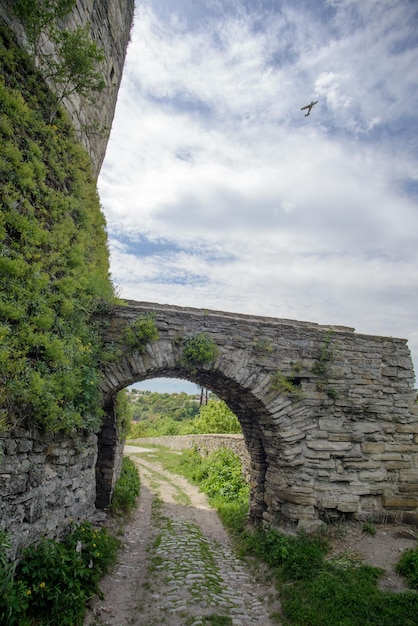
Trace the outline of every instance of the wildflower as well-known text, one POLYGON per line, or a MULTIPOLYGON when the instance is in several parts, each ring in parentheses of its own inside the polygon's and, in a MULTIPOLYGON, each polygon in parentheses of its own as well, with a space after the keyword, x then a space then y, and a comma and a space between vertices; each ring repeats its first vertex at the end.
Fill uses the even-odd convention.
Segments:
POLYGON ((76 545, 76 548, 75 549, 77 553, 81 553, 82 549, 82 542, 79 540, 76 545))
POLYGON ((39 586, 41 588, 45 588, 46 584, 44 581, 42 581, 39 586))
POLYGON ((32 591, 31 593, 31 589, 29 589, 26 591, 26 595, 28 596, 31 595, 32 591))

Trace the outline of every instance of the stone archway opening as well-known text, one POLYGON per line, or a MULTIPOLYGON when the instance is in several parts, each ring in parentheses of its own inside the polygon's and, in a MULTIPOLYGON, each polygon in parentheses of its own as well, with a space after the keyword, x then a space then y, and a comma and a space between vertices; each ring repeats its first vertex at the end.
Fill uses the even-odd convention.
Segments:
MULTIPOLYGON (((263 520, 263 514, 266 509, 266 504, 264 499, 266 474, 268 465, 262 434, 259 425, 266 411, 262 404, 252 394, 218 372, 216 373, 199 372, 182 376, 181 380, 186 380, 196 386, 196 391, 200 388, 206 388, 215 394, 219 399, 224 401, 231 410, 237 416, 241 426, 244 442, 250 459, 249 474, 250 493, 249 512, 249 523, 255 526, 261 525, 263 520)), ((108 398, 105 407, 105 418, 98 436, 98 454, 96 468, 96 508, 105 509, 110 503, 114 485, 119 474, 123 452, 123 445, 117 425, 114 394, 108 398)), ((154 371, 152 376, 140 377, 132 382, 139 383, 150 379, 165 378, 177 378, 179 376, 163 370, 158 373, 154 371)))

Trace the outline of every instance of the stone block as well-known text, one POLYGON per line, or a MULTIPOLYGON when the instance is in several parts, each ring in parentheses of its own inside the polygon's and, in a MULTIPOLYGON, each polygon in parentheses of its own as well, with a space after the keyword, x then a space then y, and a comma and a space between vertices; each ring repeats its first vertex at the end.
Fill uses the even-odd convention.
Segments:
POLYGON ((382 497, 382 504, 385 508, 408 509, 413 509, 418 507, 418 496, 414 497, 413 496, 389 495, 384 494, 382 497))
POLYGON ((362 451, 367 454, 380 454, 384 452, 386 448, 386 444, 383 442, 362 442, 361 447, 362 451))
POLYGON ((311 440, 306 443, 307 447, 313 450, 319 451, 340 452, 349 450, 353 447, 351 442, 337 442, 326 440, 311 440))
POLYGON ((379 482, 387 480, 387 473, 385 469, 383 469, 379 471, 363 471, 359 473, 359 479, 366 482, 379 482))
POLYGON ((400 493, 413 493, 418 494, 418 483, 410 483, 408 484, 399 484, 398 487, 400 493))
POLYGON ((412 467, 412 463, 411 459, 407 460, 389 461, 385 463, 385 467, 389 470, 392 470, 407 469, 412 467))
POLYGON ((414 434, 418 434, 418 425, 415 421, 414 423, 402 424, 396 424, 396 431, 400 433, 414 434))
POLYGON ((418 468, 414 468, 412 469, 401 469, 399 472, 399 479, 401 483, 418 483, 418 468))
POLYGON ((339 512, 348 513, 353 513, 357 511, 359 506, 359 497, 350 495, 343 495, 338 498, 337 508, 339 512))
POLYGON ((281 499, 284 502, 290 502, 288 503, 304 506, 315 506, 315 498, 312 494, 312 490, 306 490, 305 493, 302 489, 298 491, 296 487, 294 490, 288 489, 277 489, 277 497, 281 499))

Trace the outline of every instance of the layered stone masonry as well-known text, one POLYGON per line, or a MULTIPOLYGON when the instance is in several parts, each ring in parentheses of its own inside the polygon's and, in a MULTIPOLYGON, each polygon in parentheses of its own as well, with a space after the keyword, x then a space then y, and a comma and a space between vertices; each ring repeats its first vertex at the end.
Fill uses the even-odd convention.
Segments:
POLYGON ((35 432, 18 430, 12 435, 0 434, 0 527, 7 532, 12 542, 12 557, 18 555, 24 547, 34 542, 41 536, 58 537, 67 529, 72 520, 77 521, 90 517, 94 512, 94 504, 96 492, 95 479, 95 469, 97 454, 97 435, 72 437, 61 435, 45 435, 35 432))
POLYGON ((245 442, 251 459, 251 517, 254 522, 269 525, 291 524, 314 529, 324 520, 341 516, 369 519, 418 523, 418 416, 412 363, 406 340, 357 334, 351 328, 203 310, 129 301, 101 318, 104 340, 118 357, 104 372, 103 392, 109 397, 125 386, 144 379, 162 376, 184 378, 210 389, 226 402, 240 419, 245 442), (123 329, 139 316, 154 313, 160 339, 148 345, 144 354, 124 346, 123 329), (184 364, 182 357, 182 339, 204 332, 219 347, 216 359, 191 371, 184 364))

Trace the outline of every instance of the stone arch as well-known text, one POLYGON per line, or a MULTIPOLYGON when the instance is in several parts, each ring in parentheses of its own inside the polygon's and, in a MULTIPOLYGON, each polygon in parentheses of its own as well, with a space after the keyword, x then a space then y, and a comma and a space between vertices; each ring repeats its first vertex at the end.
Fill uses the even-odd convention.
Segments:
POLYGON ((103 509, 109 504, 115 481, 120 465, 122 449, 120 445, 114 407, 115 394, 122 389, 136 382, 153 378, 180 378, 210 389, 221 399, 225 401, 238 418, 242 428, 244 439, 250 458, 250 511, 249 518, 252 524, 257 525, 261 523, 265 508, 264 489, 267 464, 263 435, 258 426, 267 409, 248 389, 241 387, 238 382, 225 376, 223 372, 209 366, 192 372, 182 367, 179 353, 172 344, 169 348, 166 342, 156 342, 149 346, 146 355, 136 352, 122 357, 117 368, 119 373, 130 371, 130 376, 119 375, 117 384, 114 380, 114 386, 111 393, 106 394, 105 410, 106 416, 98 438, 98 456, 96 468, 97 491, 96 506, 103 509), (159 356, 164 353, 173 355, 174 361, 167 359, 163 365, 159 356))
MULTIPOLYGON (((323 519, 339 516, 418 522, 418 417, 412 364, 406 340, 355 334, 351 328, 322 326, 316 324, 129 301, 99 318, 104 343, 118 356, 104 368, 102 390, 108 407, 117 391, 137 381, 161 376, 186 379, 211 389, 228 404, 240 420, 251 461, 251 521, 269 526, 295 525, 311 530, 321 524, 323 519), (217 358, 192 372, 185 367, 182 357, 184 340, 199 333, 206 333, 218 347, 217 358), (133 350, 124 344, 124 328, 139 317, 154 314, 159 335, 158 340, 148 343, 143 351, 133 350)), ((106 414, 112 420, 110 408, 106 414)))

